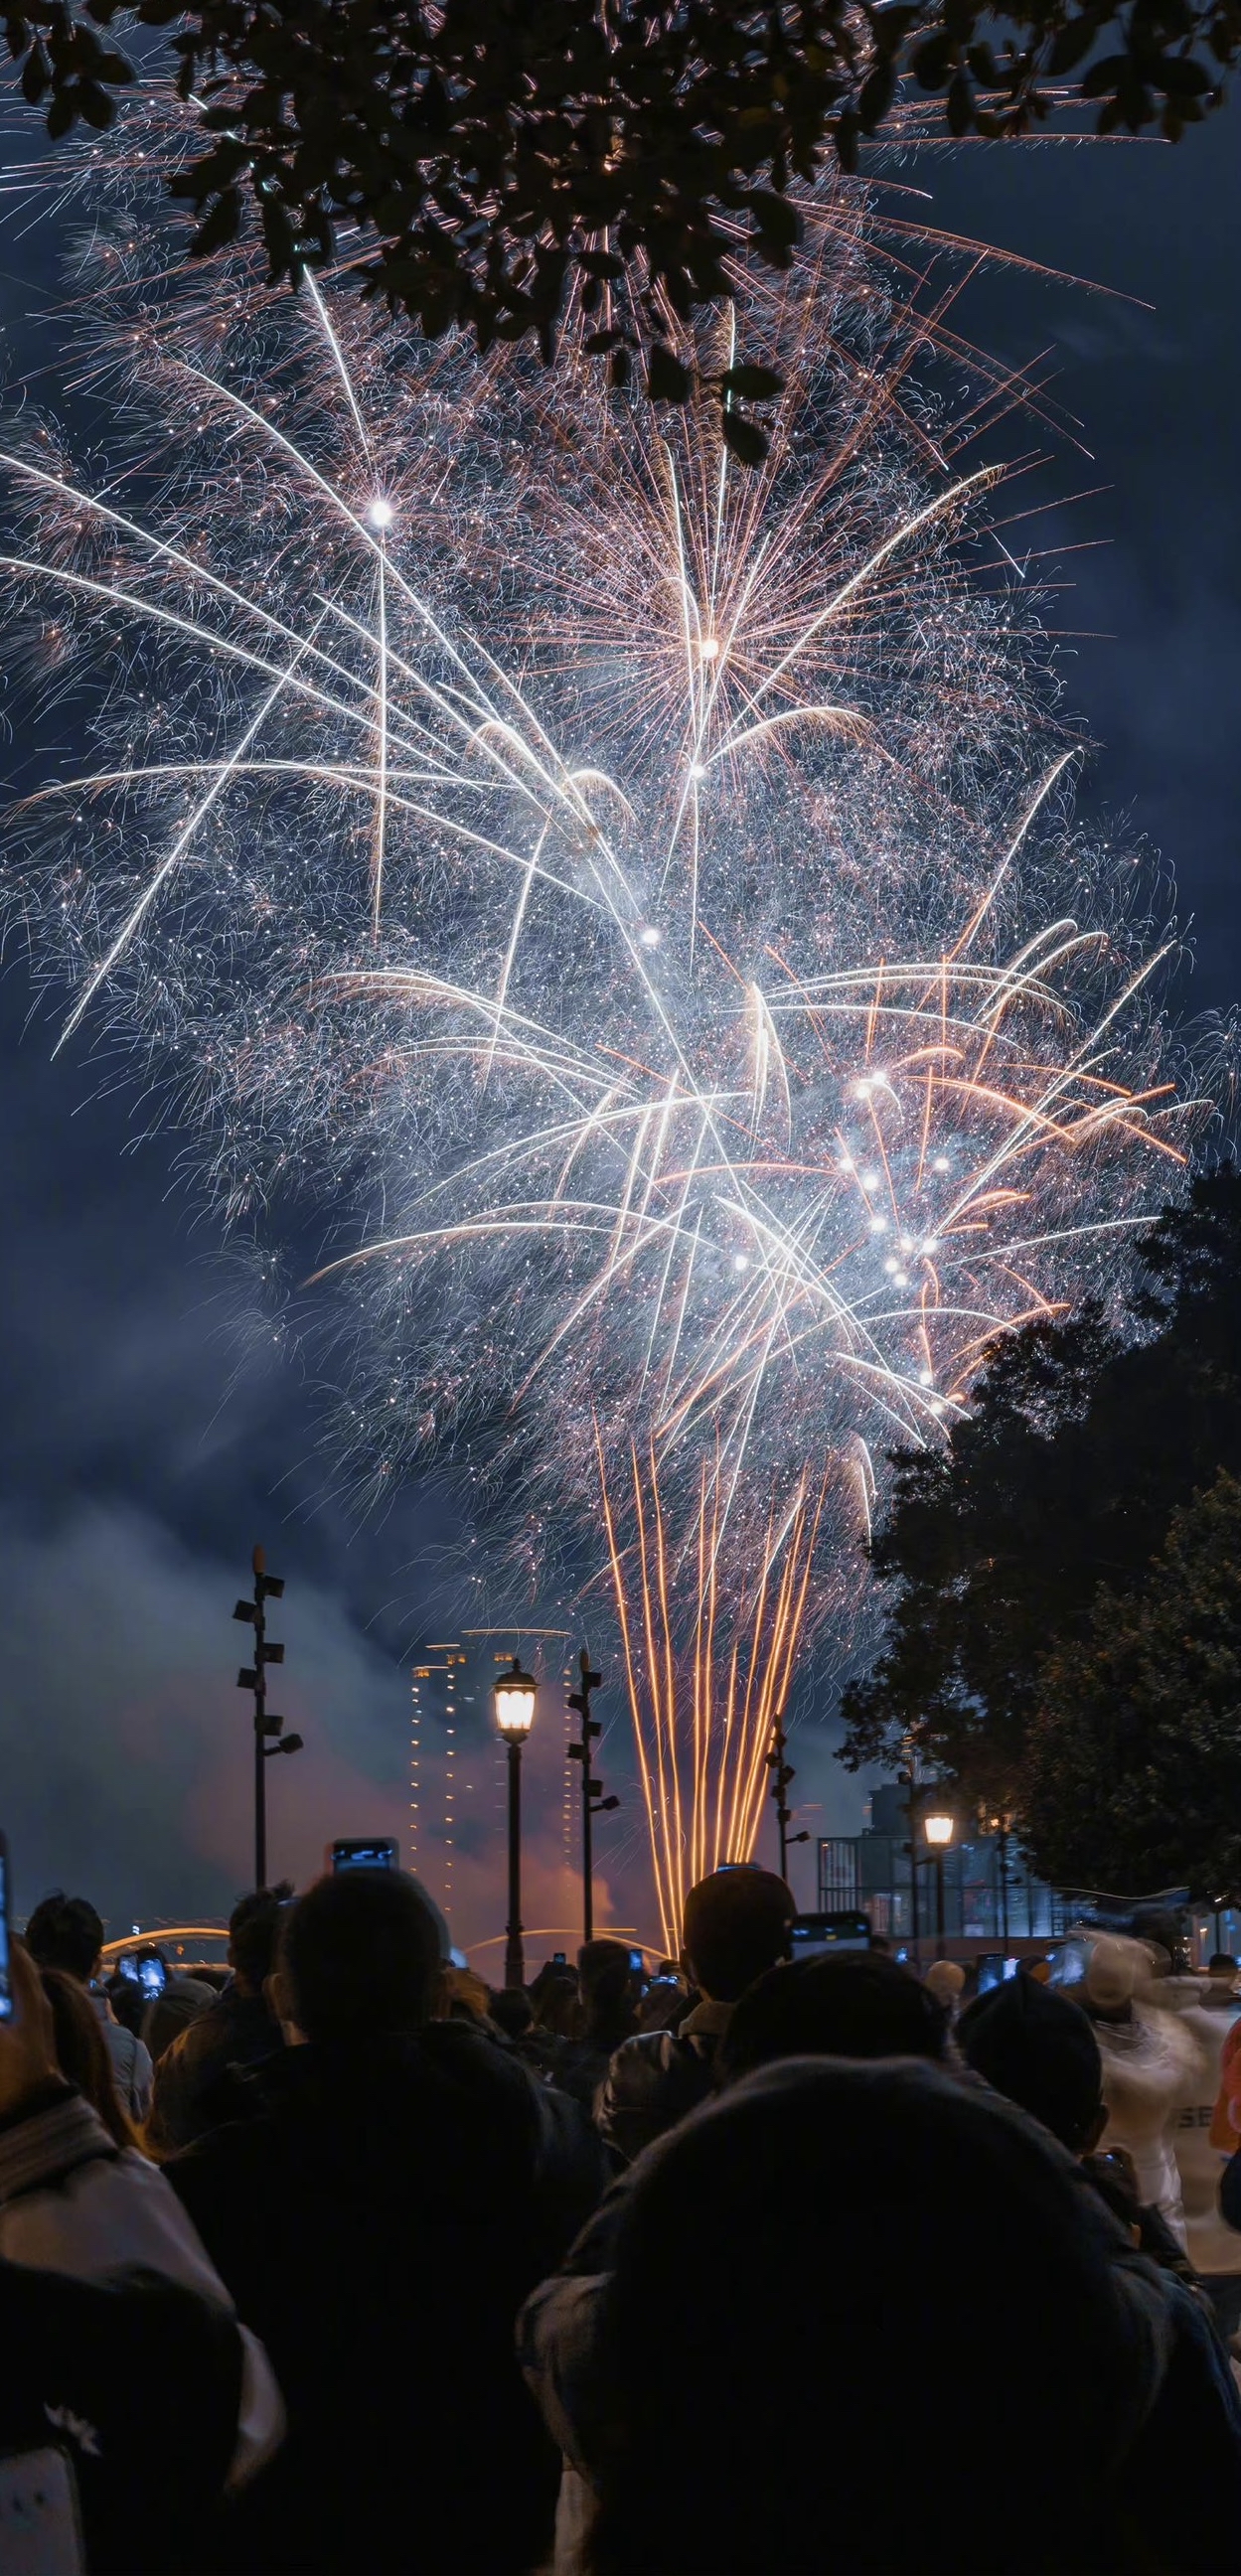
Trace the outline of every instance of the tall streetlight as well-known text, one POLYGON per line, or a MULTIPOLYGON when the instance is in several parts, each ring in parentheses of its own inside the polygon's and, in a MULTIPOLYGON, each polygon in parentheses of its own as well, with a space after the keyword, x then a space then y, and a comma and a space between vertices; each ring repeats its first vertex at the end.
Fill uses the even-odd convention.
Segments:
POLYGON ((524 1987, 524 1958, 521 1915, 521 1827, 520 1802, 521 1754, 533 1723, 536 1699, 536 1680, 523 1671, 516 1655, 509 1671, 497 1678, 493 1686, 494 1715, 498 1731, 507 1748, 508 1762, 509 1893, 505 1962, 505 1988, 524 1987))
POLYGON ((568 1744, 567 1757, 582 1764, 583 1941, 588 1942, 593 1938, 593 1821, 597 1814, 615 1810, 620 1802, 615 1794, 603 1796, 603 1784, 592 1771, 593 1744, 602 1732, 600 1722, 591 1717, 591 1694, 601 1686, 601 1674, 592 1670, 587 1650, 583 1647, 579 1660, 580 1685, 577 1691, 569 1695, 568 1706, 580 1720, 580 1740, 568 1744))
POLYGON ((937 1933, 937 1957, 942 1958, 944 1953, 945 1917, 944 1882, 944 1854, 951 1845, 955 1830, 955 1817, 947 1811, 932 1811, 925 1814, 923 1821, 926 1841, 932 1852, 936 1871, 937 1933))
POLYGON ((1009 1917, 1008 1846, 1013 1820, 1011 1812, 1005 1809, 990 1812, 985 1808, 979 1813, 983 1829, 997 1840, 998 1852, 998 1886, 1000 1902, 1000 1934, 1003 1950, 1007 1953, 1009 1936, 1009 1917))
POLYGON ((790 1845, 807 1842, 810 1838, 808 1828, 792 1834, 787 1831, 794 1812, 787 1802, 787 1789, 797 1774, 786 1761, 787 1739, 781 1713, 774 1718, 772 1746, 764 1761, 772 1774, 771 1793, 776 1809, 779 1851, 779 1875, 788 1884, 788 1852, 790 1845))
POLYGON ((908 1789, 909 1842, 902 1847, 911 1859, 910 1883, 911 1940, 916 1960, 920 1955, 919 1887, 917 1876, 918 1857, 917 1830, 919 1806, 915 1756, 911 1749, 907 1755, 906 1766, 897 1773, 898 1785, 908 1789))
POLYGON ((236 1602, 233 1617, 254 1627, 254 1665, 239 1670, 237 1687, 253 1692, 255 1760, 254 1789, 255 1883, 258 1890, 267 1887, 265 1760, 275 1754, 292 1755, 302 1749, 303 1740, 298 1733, 284 1734, 284 1718, 266 1710, 266 1666, 284 1662, 285 1645, 266 1639, 265 1605, 268 1599, 281 1599, 285 1581, 266 1573, 264 1550, 256 1545, 252 1551, 253 1598, 236 1602), (268 1745, 267 1737, 277 1740, 268 1745))

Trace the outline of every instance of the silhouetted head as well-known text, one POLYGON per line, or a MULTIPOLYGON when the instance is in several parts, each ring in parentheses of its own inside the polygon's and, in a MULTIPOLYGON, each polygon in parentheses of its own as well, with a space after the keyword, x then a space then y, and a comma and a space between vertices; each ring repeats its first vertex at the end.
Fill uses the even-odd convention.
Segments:
POLYGON ((229 1918, 229 1958, 239 1987, 255 1996, 261 1993, 265 1981, 273 1969, 283 1912, 292 1896, 291 1882, 284 1882, 273 1888, 252 1891, 241 1898, 229 1918))
POLYGON ((118 1971, 108 1979, 106 1991, 113 2017, 135 2037, 140 2036, 143 2017, 147 2006, 147 1999, 139 1983, 135 1979, 125 1977, 118 1971))
POLYGON ((1065 1994, 1025 1977, 1013 1977, 976 1998, 960 2016, 955 2037, 967 2063, 995 2089, 1039 2120, 1074 2155, 1088 2152, 1096 2143, 1104 2122, 1101 2052, 1087 2014, 1065 1994))
POLYGON ((141 2024, 140 2034, 156 2066, 185 2029, 215 2002, 215 1989, 195 1978, 175 1977, 170 1979, 163 1991, 148 2002, 141 2024))
POLYGON ((576 1972, 565 1963, 549 1962, 541 1968, 532 1983, 530 1993, 536 2027, 558 2037, 575 2037, 580 2035, 583 2017, 576 1972))
POLYGON ((134 2136, 117 2093, 112 2066, 99 2015, 79 1980, 63 1970, 43 1968, 40 1972, 42 1985, 51 2008, 56 2059, 61 2072, 94 2108, 114 2141, 124 2147, 134 2144, 134 2136))
POLYGON ((911 2056, 940 2061, 946 2053, 948 2018, 927 1987, 912 1973, 889 1957, 866 1952, 818 1955, 773 1967, 755 1982, 736 2005, 721 2053, 721 2069, 727 2080, 782 2058, 823 2055, 853 2059, 873 2059, 911 2056))
POLYGON ((90 1901, 55 1891, 43 1899, 31 1915, 25 1933, 26 1945, 38 1966, 58 1969, 86 1984, 94 1973, 104 1942, 104 1923, 90 1901))
POLYGON ((489 2015, 496 2027, 511 2039, 518 2039, 532 2028, 534 2017, 530 1998, 523 1987, 492 1989, 489 1995, 489 2015))
POLYGON ((414 1877, 396 1870, 326 1874, 311 1886, 284 1915, 278 1950, 283 2012, 311 2042, 327 2042, 413 2032, 430 2018, 439 1984, 443 1926, 438 1912, 414 1877))
POLYGON ((613 1938, 601 1937, 583 1944, 578 1953, 578 1979, 586 2036, 614 2048, 637 2029, 636 2008, 641 1989, 641 1978, 632 1966, 630 1945, 613 1938))
POLYGON ((588 2559, 596 2576, 821 2576, 825 2565, 859 2576, 927 2566, 965 2576, 1009 2576, 1082 2576, 1100 2560, 1098 2515, 1116 2469, 1153 2399, 1162 2359, 1154 2315, 1117 2265, 1114 2224, 1073 2160, 1012 2106, 928 2064, 792 2060, 745 2078, 670 2133, 640 2160, 619 2221, 612 2279, 600 2306, 591 2400, 599 2432, 588 2463, 600 2501, 588 2559), (986 2437, 971 2442, 964 2475, 952 2468, 980 2405, 979 2355, 985 2355, 986 2437), (909 2404, 885 2405, 895 2333, 909 2404), (669 2425, 676 2427, 676 2472, 652 2491, 651 2464, 665 2458, 669 2425), (1066 2355, 1072 2383, 1072 2440, 1065 2440, 1066 2355))
POLYGON ((797 1904, 783 1879, 754 1866, 719 1869, 692 1887, 685 1901, 683 1932, 685 1965, 695 1984, 710 1999, 734 2004, 751 1982, 785 1955, 797 1904))
POLYGON ((950 2013, 959 2002, 966 1983, 966 1972, 961 1963, 948 1959, 937 1959, 927 1969, 923 1982, 936 2001, 950 2013))

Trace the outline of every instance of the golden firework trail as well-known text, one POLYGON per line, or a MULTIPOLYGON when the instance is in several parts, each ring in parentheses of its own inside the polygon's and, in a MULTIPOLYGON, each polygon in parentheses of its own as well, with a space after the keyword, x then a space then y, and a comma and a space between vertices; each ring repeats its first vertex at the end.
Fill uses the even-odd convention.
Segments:
POLYGON ((721 1653, 717 1633, 721 1613, 720 1486, 702 1466, 688 1587, 666 1532, 656 1457, 631 1452, 632 1514, 638 1538, 632 1568, 620 1540, 602 1443, 599 1464, 609 1559, 664 1947, 677 1954, 687 1889, 723 1863, 749 1861, 757 1838, 767 1754, 774 1723, 783 1710, 801 1634, 826 1486, 813 1495, 804 1477, 784 1511, 770 1510, 760 1563, 748 1570, 747 1594, 732 1610, 727 1651, 721 1653))

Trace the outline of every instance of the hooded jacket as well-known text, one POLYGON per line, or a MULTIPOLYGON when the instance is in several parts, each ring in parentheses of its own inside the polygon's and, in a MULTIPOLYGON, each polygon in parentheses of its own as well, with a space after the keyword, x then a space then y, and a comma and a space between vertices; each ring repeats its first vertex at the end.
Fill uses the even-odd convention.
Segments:
POLYGON ((84 2097, 57 2079, 0 2121, 0 2344, 8 2363, 0 2375, 0 2450, 32 2451, 54 2441, 70 2455, 81 2500, 91 2576, 172 2576, 185 2562, 217 2569, 198 2549, 226 2548, 209 2508, 246 2480, 277 2446, 285 2425, 279 2392, 260 2344, 233 2316, 227 2293, 163 2175, 135 2152, 118 2148, 84 2097), (196 2399, 203 2407, 203 2438, 185 2439, 196 2399))
POLYGON ((236 2446, 246 2350, 231 2315, 167 2280, 89 2283, 0 2261, 0 2344, 11 2360, 0 2377, 0 2454, 12 2454, 34 2480, 48 2448, 59 2449, 68 2461, 89 2576, 217 2576, 230 2557, 227 2511, 220 2503, 236 2446))
MULTIPOLYGON (((1232 2576, 1241 2463, 1241 2404, 1214 2328, 1183 2281, 1149 2263, 1107 2210, 1081 2168, 1053 2138, 1014 2105, 986 2095, 1011 2141, 1033 2140, 1055 2186, 1066 2231, 1066 2273, 1081 2264, 1094 2272, 1099 2301, 1097 2354, 1089 2365, 1057 2307, 1057 2283, 1023 2320, 1024 2366, 1042 2345, 1051 2389, 1064 2380, 1076 2444, 1089 2471, 1082 2499, 1088 2521, 1065 2534, 1065 2566, 1089 2565, 1098 2576, 1232 2576), (1098 2381, 1090 2377, 1102 2354, 1107 2365, 1098 2381)), ((615 2184, 556 2275, 529 2299, 518 2327, 523 2365, 548 2423, 586 2494, 615 2444, 612 2319, 616 2274, 633 2203, 668 2155, 728 2107, 728 2094, 655 2143, 615 2184)), ((844 2076, 905 2085, 935 2091, 951 2110, 951 2092, 975 2118, 980 2094, 942 2070, 906 2060, 851 2067, 845 2061, 803 2060, 767 2067, 735 2089, 740 2093, 797 2081, 810 2070, 827 2083, 844 2076)), ((842 2412, 833 2405, 842 2343, 833 2340, 831 2316, 822 2316, 817 2337, 807 2336, 792 2293, 789 2302, 801 2365, 821 2377, 825 2513, 833 2510, 833 2451, 842 2412)), ((965 2511, 953 2576, 1009 2563, 991 2525, 974 2520, 965 2511)), ((833 2122, 824 2119, 824 2207, 864 2240, 870 2216, 832 2198, 833 2122)), ((699 2265, 712 2244, 725 2297, 730 2276, 728 2242, 718 2233, 718 2206, 694 2254, 699 2265)), ((863 2488, 888 2440, 883 2427, 847 2461, 855 2491, 860 2456, 863 2488)), ((556 2571, 575 2569, 577 2532, 567 2517, 556 2571)), ((1011 2456, 1004 2436, 991 2430, 985 2467, 1011 2456)), ((1022 2457, 1007 2478, 1018 2511, 1022 2494, 1022 2457)), ((737 2203, 754 2188, 743 2168, 737 2175, 737 2203)), ((880 2319, 891 2311, 878 2287, 871 2308, 880 2319)), ((832 2529, 841 2567, 855 2564, 832 2529)), ((926 2151, 922 2141, 901 2149, 912 2157, 926 2151)), ((963 2347, 958 2341, 953 2369, 960 2373, 963 2347)), ((893 2119, 894 2140, 909 2136, 893 2119)), ((874 2391, 864 2371, 856 2385, 874 2391)))
POLYGON ((288 2440, 238 2513, 238 2565, 271 2576, 332 2576, 408 2562, 423 2576, 512 2576, 536 2563, 551 2529, 558 2465, 513 2357, 514 2319, 525 2295, 564 2251, 604 2187, 603 2151, 576 2107, 533 2083, 520 2065, 475 2028, 448 2021, 407 2036, 291 2048, 246 2078, 254 2116, 208 2135, 165 2168, 245 2318, 268 2342, 289 2411, 288 2440))

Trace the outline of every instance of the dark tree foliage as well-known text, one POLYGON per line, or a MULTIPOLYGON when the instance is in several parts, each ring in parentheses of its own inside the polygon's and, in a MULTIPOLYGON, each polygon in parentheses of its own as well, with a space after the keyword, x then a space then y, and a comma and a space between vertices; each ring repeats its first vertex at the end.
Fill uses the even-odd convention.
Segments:
MULTIPOLYGON (((535 334, 549 360, 573 272, 597 321, 592 343, 622 384, 640 353, 652 397, 682 402, 699 389, 672 341, 695 305, 729 295, 725 260, 741 239, 776 269, 791 265, 800 225, 789 188, 812 180, 827 154, 854 169, 861 141, 885 134, 910 95, 939 99, 951 134, 1019 135, 1038 127, 1063 95, 1092 103, 1100 131, 1158 129, 1171 140, 1221 101, 1223 75, 1241 50, 1241 0, 1022 0, 1000 12, 990 0, 925 0, 921 7, 850 0, 429 0, 103 0, 10 0, 4 24, 23 93, 58 138, 79 118, 104 128, 132 68, 100 33, 126 21, 172 28, 183 96, 203 103, 204 151, 174 181, 200 218, 194 247, 205 254, 234 238, 254 207, 275 279, 332 256, 335 225, 347 217, 368 246, 359 281, 434 336, 455 323, 474 330, 480 346, 535 334)), ((715 383, 729 445, 747 462, 766 452, 763 428, 741 406, 779 391, 770 371, 746 367, 715 383)))
POLYGON ((1167 1542, 1139 1597, 1099 1592, 1086 1638, 1048 1659, 1025 1760, 1024 1841, 1036 1865, 1057 1884, 1143 1890, 1186 1882, 1194 1899, 1207 1905, 1235 1899, 1241 1888, 1241 1483, 1225 1474, 1173 1517, 1167 1542))
POLYGON ((945 1451, 899 1452, 892 1507, 871 1551, 876 1572, 894 1591, 883 1650, 870 1676, 851 1685, 844 1697, 846 1765, 897 1761, 901 1738, 913 1735, 925 1757, 960 1782, 964 1793, 1025 1814, 1030 1735, 1043 1703, 1045 1661, 1088 1636, 1101 1587, 1115 1600, 1140 1594, 1175 1512, 1226 1469, 1241 1474, 1241 1177, 1231 1164, 1196 1180, 1184 1204, 1167 1209, 1141 1244, 1144 1278, 1132 1304, 1147 1337, 1126 1346, 1090 1307, 1069 1322, 1034 1324, 999 1347, 945 1451))

